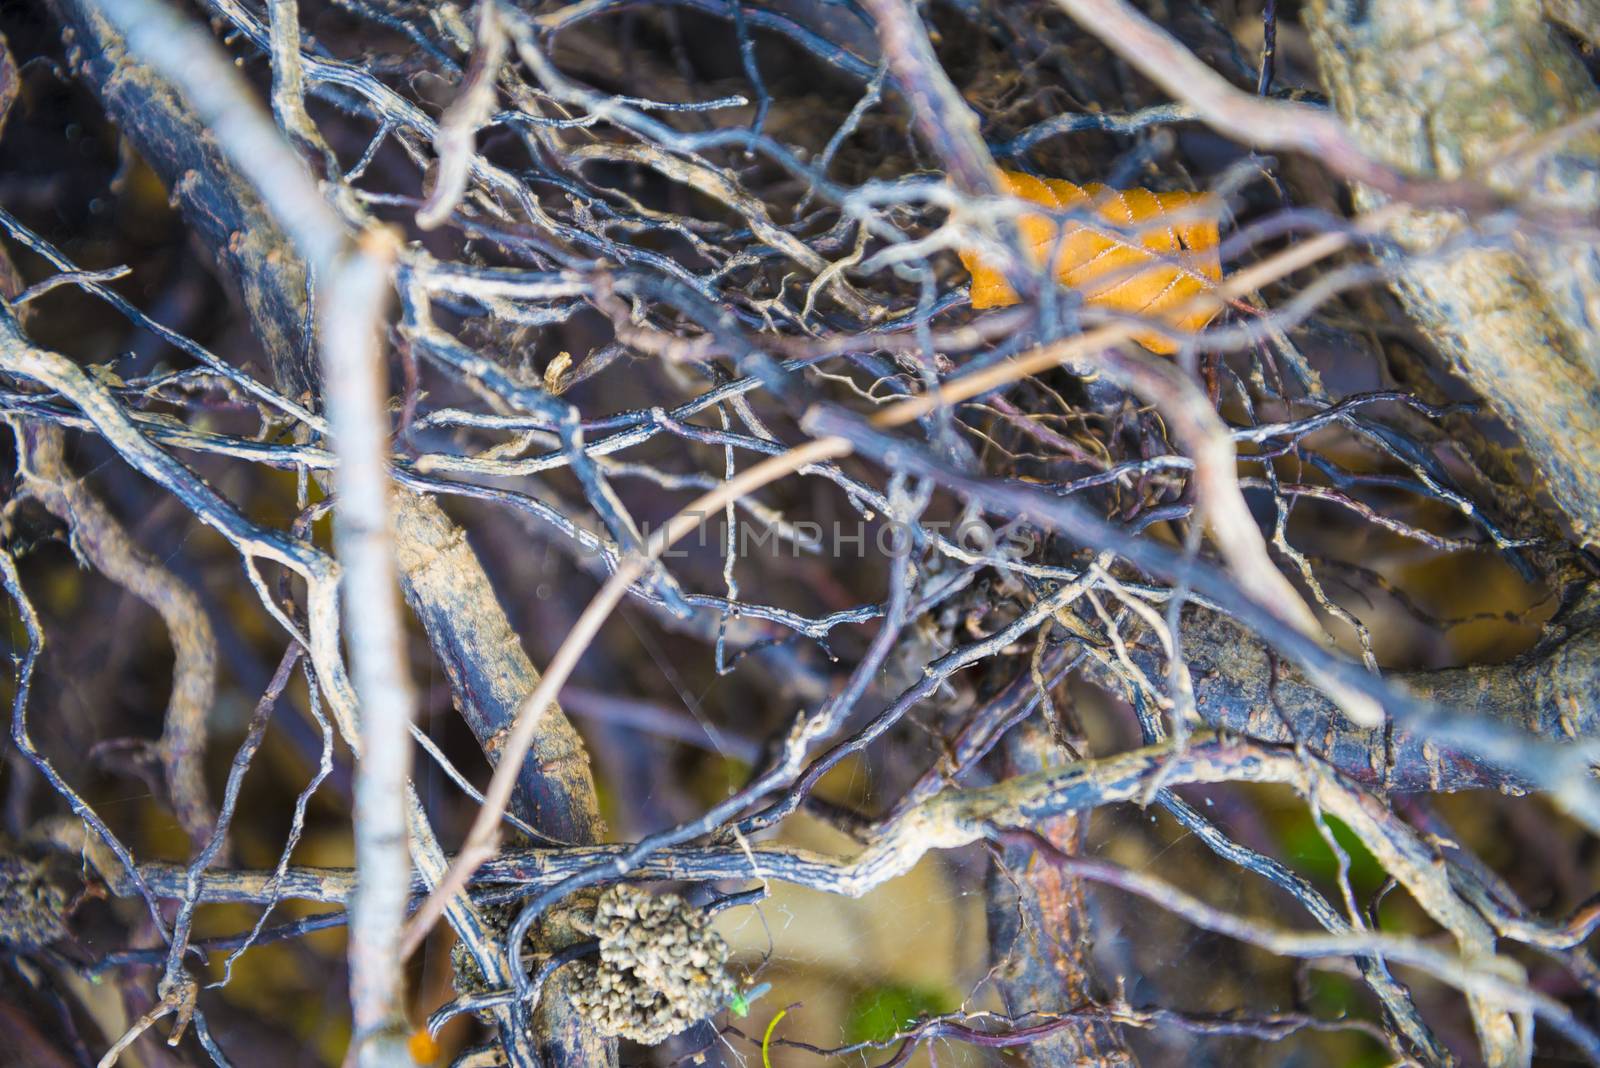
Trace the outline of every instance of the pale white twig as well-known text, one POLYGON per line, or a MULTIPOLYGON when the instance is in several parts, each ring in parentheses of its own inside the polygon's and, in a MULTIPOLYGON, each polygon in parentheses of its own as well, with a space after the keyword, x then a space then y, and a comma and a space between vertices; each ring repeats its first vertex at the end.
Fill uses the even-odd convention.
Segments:
MULTIPOLYGON (((100 6, 103 13, 123 33, 130 51, 177 85, 225 154, 249 180, 304 257, 325 292, 319 311, 330 427, 338 460, 335 538, 346 590, 345 628, 361 716, 354 827, 360 889, 352 906, 349 950, 357 1061, 364 1065, 399 1063, 404 1056, 404 974, 398 950, 410 880, 405 793, 411 751, 408 730, 413 700, 405 663, 385 460, 388 450, 379 331, 395 248, 393 238, 374 230, 351 244, 344 223, 205 30, 178 16, 158 0, 120 0, 100 6)), ((279 33, 287 34, 287 6, 277 7, 279 33)))

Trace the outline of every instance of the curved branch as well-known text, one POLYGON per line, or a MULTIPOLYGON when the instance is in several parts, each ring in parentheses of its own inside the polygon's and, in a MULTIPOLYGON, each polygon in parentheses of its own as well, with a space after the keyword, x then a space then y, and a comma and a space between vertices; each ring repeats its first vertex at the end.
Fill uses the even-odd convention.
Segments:
POLYGON ((195 593, 179 578, 137 546, 121 524, 87 486, 69 471, 63 453, 63 432, 57 427, 39 421, 18 422, 22 490, 69 526, 73 550, 112 581, 145 602, 161 616, 173 648, 172 686, 158 748, 176 816, 197 850, 211 834, 214 815, 203 775, 208 716, 216 693, 216 640, 209 618, 195 593))

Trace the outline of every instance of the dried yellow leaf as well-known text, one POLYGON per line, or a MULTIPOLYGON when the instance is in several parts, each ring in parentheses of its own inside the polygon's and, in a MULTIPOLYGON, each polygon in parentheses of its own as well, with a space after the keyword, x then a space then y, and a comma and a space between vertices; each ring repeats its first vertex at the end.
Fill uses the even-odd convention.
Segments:
MULTIPOLYGON (((1090 207, 1109 225, 1106 229, 1072 221, 1059 225, 1046 215, 1023 214, 1017 222, 1022 239, 1034 267, 1054 258, 1058 282, 1080 293, 1088 306, 1141 315, 1190 333, 1201 329, 1217 314, 1215 309, 1178 314, 1175 310, 1221 281, 1222 273, 1218 249, 1220 204, 1207 194, 1110 189, 1098 184, 1079 186, 1067 180, 1038 178, 1017 172, 1001 171, 1001 185, 1010 195, 1057 210, 1090 207)), ((980 309, 1016 304, 1019 299, 998 268, 984 263, 975 251, 961 250, 960 258, 971 275, 971 303, 980 309)), ((1167 337, 1155 333, 1135 336, 1137 341, 1156 353, 1171 354, 1178 349, 1167 337)))

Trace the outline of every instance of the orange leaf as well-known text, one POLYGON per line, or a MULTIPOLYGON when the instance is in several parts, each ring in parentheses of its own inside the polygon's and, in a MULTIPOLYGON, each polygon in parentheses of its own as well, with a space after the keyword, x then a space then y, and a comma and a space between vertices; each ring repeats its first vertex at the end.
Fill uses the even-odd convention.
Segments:
POLYGON ((443 1051, 437 1042, 424 1026, 413 1031, 408 1040, 408 1052, 416 1065, 432 1065, 440 1059, 443 1051))
MULTIPOLYGON (((1037 178, 1016 172, 1001 171, 1001 186, 1013 196, 1057 210, 1091 206, 1111 227, 1102 229, 1075 222, 1057 223, 1044 215, 1024 214, 1017 223, 1032 264, 1037 267, 1054 257, 1059 282, 1081 293, 1086 305, 1150 317, 1184 331, 1199 331, 1216 315, 1216 309, 1178 314, 1173 311, 1220 281, 1218 202, 1208 195, 1182 192, 1157 193, 1142 189, 1112 190, 1096 183, 1081 187, 1067 180, 1037 178), (1167 215, 1182 212, 1177 220, 1162 222, 1167 215)), ((979 309, 1015 304, 1019 299, 998 268, 985 264, 974 251, 962 250, 959 255, 972 277, 970 302, 979 309)), ((1143 346, 1163 355, 1176 352, 1178 347, 1162 334, 1135 335, 1143 346)))

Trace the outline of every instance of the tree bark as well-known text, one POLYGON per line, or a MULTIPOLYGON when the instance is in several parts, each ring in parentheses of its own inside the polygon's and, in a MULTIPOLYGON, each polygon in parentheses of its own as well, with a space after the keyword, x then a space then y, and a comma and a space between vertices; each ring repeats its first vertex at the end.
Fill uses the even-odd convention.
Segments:
MULTIPOLYGON (((1448 792, 1480 788, 1520 792, 1526 784, 1506 770, 1450 750, 1391 723, 1371 730, 1352 725, 1326 696, 1293 667, 1279 660, 1275 669, 1265 644, 1232 622, 1205 610, 1187 612, 1181 636, 1194 684, 1198 714, 1206 724, 1266 742, 1288 744, 1299 740, 1351 778, 1386 790, 1448 792)), ((1389 673, 1390 681, 1437 705, 1514 726, 1545 739, 1588 738, 1600 733, 1600 710, 1593 697, 1600 692, 1600 595, 1590 594, 1548 629, 1536 647, 1508 662, 1429 671, 1389 673)), ((1159 677, 1165 662, 1149 651, 1135 656, 1150 677, 1159 677)))
MULTIPOLYGON (((1600 130, 1577 124, 1600 110, 1600 92, 1566 40, 1547 22, 1539 5, 1514 0, 1312 0, 1304 12, 1323 82, 1338 110, 1370 154, 1423 179, 1476 177, 1520 206, 1566 220, 1511 232, 1508 247, 1449 247, 1469 235, 1464 217, 1448 211, 1404 211, 1391 230, 1396 293, 1427 336, 1521 438, 1581 545, 1600 543, 1600 250, 1576 225, 1600 211, 1600 130)), ((1372 189, 1356 188, 1357 206, 1372 209, 1381 199, 1372 189)), ((1580 22, 1585 0, 1562 5, 1580 22)))

